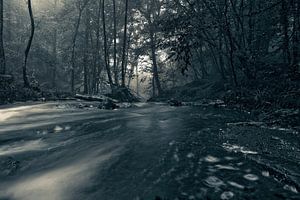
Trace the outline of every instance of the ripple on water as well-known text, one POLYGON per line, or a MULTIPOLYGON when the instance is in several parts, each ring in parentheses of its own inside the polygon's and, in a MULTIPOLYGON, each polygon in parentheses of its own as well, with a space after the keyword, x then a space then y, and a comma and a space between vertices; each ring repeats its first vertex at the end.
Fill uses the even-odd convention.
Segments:
POLYGON ((220 179, 214 176, 212 176, 208 177, 205 181, 205 183, 210 187, 219 187, 223 185, 225 185, 223 181, 220 179))
POLYGON ((242 190, 246 187, 242 185, 232 181, 228 181, 228 184, 239 189, 243 189, 242 190))
POLYGON ((244 178, 250 181, 255 181, 259 180, 259 177, 257 175, 251 174, 247 174, 243 176, 244 178))
POLYGON ((216 165, 214 166, 220 170, 231 170, 235 171, 239 170, 239 169, 229 165, 216 165))
POLYGON ((54 133, 55 131, 57 133, 62 131, 63 129, 63 127, 56 125, 54 129, 54 133))
POLYGON ((234 193, 230 191, 226 191, 221 194, 220 199, 224 200, 228 200, 234 197, 234 193))
POLYGON ((229 144, 227 143, 223 143, 222 147, 227 151, 230 152, 238 153, 249 154, 258 154, 258 152, 253 151, 249 150, 242 146, 229 144))
POLYGON ((213 156, 209 155, 207 156, 203 159, 207 162, 211 163, 215 163, 220 161, 221 160, 213 156))

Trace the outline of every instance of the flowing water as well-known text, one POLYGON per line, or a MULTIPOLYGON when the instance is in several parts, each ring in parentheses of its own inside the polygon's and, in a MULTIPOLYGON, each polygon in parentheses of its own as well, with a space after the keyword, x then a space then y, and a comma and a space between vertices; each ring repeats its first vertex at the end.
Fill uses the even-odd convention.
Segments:
POLYGON ((300 137, 297 132, 283 129, 277 130, 254 126, 232 126, 228 125, 238 122, 251 121, 251 115, 223 108, 197 107, 170 107, 164 104, 137 104, 134 108, 105 111, 92 107, 81 109, 77 108, 78 102, 52 102, 43 104, 17 105, 0 109, 0 199, 23 199, 28 200, 49 199, 82 199, 125 200, 153 200, 158 196, 165 199, 224 199, 300 199, 300 137))

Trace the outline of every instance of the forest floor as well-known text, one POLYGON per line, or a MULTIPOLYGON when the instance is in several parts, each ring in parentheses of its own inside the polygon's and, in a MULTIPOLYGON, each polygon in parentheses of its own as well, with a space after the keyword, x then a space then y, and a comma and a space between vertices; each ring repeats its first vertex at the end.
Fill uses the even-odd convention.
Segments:
POLYGON ((276 127, 264 126, 255 122, 253 116, 247 112, 212 106, 192 106, 172 107, 163 103, 137 103, 129 109, 103 110, 96 108, 96 103, 80 101, 64 101, 66 102, 26 103, 13 104, 0 107, 0 199, 20 199, 24 200, 55 199, 66 200, 70 199, 149 200, 164 198, 172 200, 179 199, 300 199, 300 136, 297 130, 276 127), (91 105, 82 107, 82 104, 91 105))

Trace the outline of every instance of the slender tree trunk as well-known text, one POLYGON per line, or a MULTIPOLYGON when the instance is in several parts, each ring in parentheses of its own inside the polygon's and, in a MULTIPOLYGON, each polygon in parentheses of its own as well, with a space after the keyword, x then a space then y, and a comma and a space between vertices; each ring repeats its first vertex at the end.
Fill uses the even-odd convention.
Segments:
POLYGON ((218 38, 219 36, 218 51, 218 61, 220 69, 221 75, 224 81, 225 79, 226 81, 226 72, 225 68, 224 61, 222 53, 222 37, 221 28, 219 31, 218 38))
POLYGON ((162 92, 161 86, 159 78, 157 62, 156 51, 156 44, 155 35, 153 31, 153 27, 151 27, 150 30, 150 40, 151 50, 151 54, 153 65, 153 78, 155 82, 156 83, 152 85, 156 85, 158 94, 158 97, 162 92))
POLYGON ((118 85, 119 85, 118 75, 117 62, 117 29, 116 12, 116 2, 117 1, 113 0, 113 39, 114 44, 113 61, 113 66, 114 74, 115 84, 118 85))
POLYGON ((138 63, 136 66, 136 92, 139 97, 139 76, 138 67, 138 63))
POLYGON ((78 10, 79 10, 78 15, 77 21, 75 25, 75 30, 72 41, 72 47, 71 64, 71 93, 74 94, 75 90, 75 69, 76 65, 75 58, 76 55, 75 54, 76 42, 80 25, 81 20, 82 16, 82 13, 87 5, 89 1, 90 0, 85 0, 83 4, 84 5, 79 5, 78 10))
POLYGON ((23 68, 23 75, 24 87, 30 87, 30 86, 27 75, 27 63, 28 57, 30 50, 34 35, 35 29, 35 24, 32 10, 31 1, 32 0, 28 0, 28 8, 31 24, 31 32, 27 46, 25 52, 25 58, 23 68))
POLYGON ((122 87, 125 87, 125 80, 126 66, 127 68, 126 63, 126 53, 127 37, 127 31, 128 15, 128 0, 126 0, 125 7, 125 12, 124 29, 123 45, 122 62, 122 87))
POLYGON ((79 9, 79 13, 77 21, 75 27, 75 31, 73 37, 72 44, 72 48, 71 63, 72 67, 71 65, 71 93, 73 94, 75 91, 75 66, 76 68, 75 61, 75 55, 76 41, 79 29, 81 19, 82 15, 82 9, 79 9))
MULTIPOLYGON (((94 54, 94 59, 93 68, 92 73, 93 71, 92 78, 92 84, 93 92, 94 94, 98 92, 97 90, 98 88, 98 84, 97 84, 99 81, 101 69, 100 64, 99 58, 100 59, 99 53, 100 49, 100 40, 99 42, 100 34, 100 27, 101 9, 101 0, 99 0, 98 7, 96 23, 96 44, 94 54)), ((92 36, 91 37, 92 39, 92 36)))
POLYGON ((152 79, 151 83, 152 81, 152 97, 155 97, 156 95, 156 90, 155 83, 155 79, 153 75, 152 79))
POLYGON ((103 30, 104 47, 104 57, 106 69, 109 83, 111 87, 112 91, 113 93, 114 91, 113 81, 112 79, 111 72, 109 64, 108 51, 107 40, 106 29, 105 12, 105 0, 102 0, 102 14, 103 30))
POLYGON ((4 50, 3 33, 3 23, 4 25, 3 16, 3 0, 0 0, 0 74, 5 74, 6 72, 6 67, 5 54, 4 50))
POLYGON ((235 48, 233 40, 233 36, 231 32, 230 22, 229 21, 227 17, 228 11, 228 4, 227 0, 225 0, 225 27, 227 35, 229 41, 229 45, 228 49, 229 53, 229 61, 231 69, 233 80, 236 88, 237 87, 238 87, 237 77, 235 69, 234 60, 234 56, 235 48))
MULTIPOLYGON (((53 47, 53 56, 54 60, 52 70, 53 70, 52 73, 52 88, 55 88, 56 86, 56 77, 57 65, 56 67, 57 63, 57 31, 56 27, 54 27, 53 36, 53 45, 52 43, 53 47)), ((54 12, 56 12, 58 0, 55 0, 54 5, 54 12)), ((55 18, 56 20, 56 17, 55 18)))
POLYGON ((85 34, 84 36, 85 46, 83 63, 84 67, 84 94, 88 94, 89 93, 88 80, 88 68, 89 62, 88 64, 89 48, 89 22, 90 24, 89 10, 86 9, 86 13, 85 18, 86 16, 85 29, 85 34))
POLYGON ((286 65, 290 65, 291 63, 291 58, 289 48, 289 28, 289 19, 288 21, 289 6, 287 0, 282 0, 281 14, 281 18, 283 30, 283 47, 282 45, 283 51, 283 60, 286 65))
POLYGON ((293 57, 292 68, 292 72, 294 73, 298 71, 298 64, 300 60, 299 48, 300 44, 300 5, 299 1, 295 0, 293 0, 293 35, 292 39, 293 43, 293 57))

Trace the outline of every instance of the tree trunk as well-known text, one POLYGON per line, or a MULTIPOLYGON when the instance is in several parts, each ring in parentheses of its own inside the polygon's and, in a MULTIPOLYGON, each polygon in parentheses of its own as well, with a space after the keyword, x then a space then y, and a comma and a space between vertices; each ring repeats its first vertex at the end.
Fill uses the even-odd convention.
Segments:
MULTIPOLYGON (((92 74, 92 84, 93 92, 95 95, 98 91, 98 84, 97 84, 99 81, 101 69, 100 64, 99 58, 100 59, 99 53, 100 49, 100 40, 99 42, 100 34, 100 27, 101 9, 101 0, 99 0, 98 7, 96 23, 96 45, 94 51, 94 58, 92 74)), ((91 37, 92 39, 92 36, 91 37)))
POLYGON ((71 93, 74 94, 75 90, 75 55, 76 41, 78 33, 79 28, 82 15, 82 11, 83 10, 79 9, 79 13, 77 21, 75 27, 75 31, 73 37, 72 44, 72 48, 71 65, 72 65, 71 68, 71 93))
POLYGON ((153 31, 153 27, 151 27, 150 30, 150 38, 151 52, 151 56, 153 64, 153 78, 155 82, 156 83, 152 85, 156 85, 158 94, 158 97, 162 92, 161 86, 159 78, 157 62, 156 51, 156 43, 155 36, 153 31))
POLYGON ((139 97, 139 76, 138 67, 138 63, 136 66, 136 93, 139 97))
POLYGON ((78 34, 80 24, 82 16, 82 13, 85 8, 87 5, 89 1, 90 0, 85 0, 82 6, 80 5, 79 4, 78 10, 79 10, 78 14, 78 18, 76 23, 75 26, 75 31, 73 36, 72 45, 71 65, 71 93, 74 94, 75 90, 75 66, 76 68, 75 59, 75 55, 76 41, 78 34))
MULTIPOLYGON (((57 65, 56 67, 57 63, 57 31, 56 27, 54 27, 53 36, 53 40, 52 49, 53 47, 52 51, 54 52, 52 52, 54 60, 52 68, 52 88, 55 88, 56 86, 56 77, 57 65)), ((57 8, 57 6, 58 0, 55 0, 54 3, 54 12, 56 12, 57 8)), ((56 15, 55 18, 56 19, 57 19, 56 15)))
POLYGON ((114 44, 113 61, 113 66, 114 74, 115 84, 118 85, 119 85, 118 75, 117 62, 117 29, 116 12, 116 2, 117 1, 113 0, 113 39, 114 44))
POLYGON ((34 35, 35 30, 35 26, 33 14, 32 10, 31 1, 32 0, 28 0, 28 8, 31 24, 31 32, 27 46, 25 52, 25 58, 23 68, 23 75, 24 87, 30 87, 30 86, 27 75, 27 63, 28 57, 30 50, 34 35))
POLYGON ((89 22, 90 24, 89 10, 86 10, 86 14, 85 31, 84 39, 85 43, 84 56, 83 62, 84 68, 84 94, 88 94, 89 93, 88 80, 88 68, 89 62, 88 64, 89 48, 89 22))
POLYGON ((238 87, 237 77, 234 64, 234 58, 235 48, 233 40, 233 36, 231 32, 231 29, 229 20, 227 16, 228 12, 228 4, 227 0, 225 0, 225 11, 224 15, 225 19, 225 29, 229 42, 229 46, 227 48, 229 52, 229 61, 231 69, 233 79, 235 87, 238 87))
POLYGON ((291 64, 291 58, 289 48, 289 35, 288 31, 289 27, 289 22, 288 18, 289 6, 287 1, 286 0, 282 0, 281 15, 281 21, 283 29, 283 60, 284 64, 289 65, 291 64))
POLYGON ((125 12, 124 29, 123 45, 122 60, 122 87, 125 87, 125 77, 126 69, 124 68, 128 67, 126 65, 126 53, 127 37, 127 31, 128 15, 128 0, 126 0, 125 7, 125 12))
POLYGON ((104 46, 104 57, 106 69, 109 83, 112 90, 113 92, 114 90, 113 82, 112 78, 109 64, 108 52, 107 41, 106 29, 105 12, 105 0, 102 0, 102 14, 103 30, 104 46))
POLYGON ((3 23, 4 25, 3 16, 3 0, 0 0, 0 74, 5 74, 6 72, 6 67, 5 54, 4 50, 3 33, 3 23))
POLYGON ((300 5, 299 1, 295 0, 293 0, 293 35, 292 39, 293 43, 293 57, 292 68, 292 72, 295 73, 298 71, 298 64, 300 60, 299 48, 300 44, 300 5))

